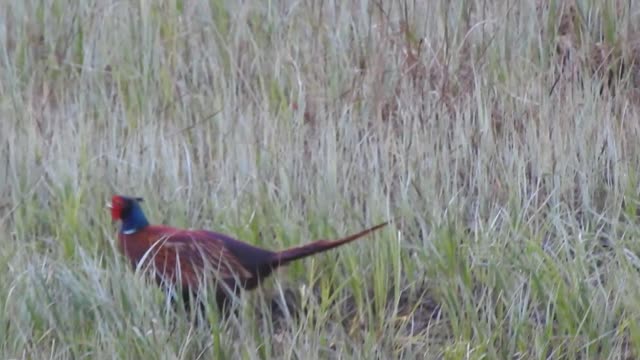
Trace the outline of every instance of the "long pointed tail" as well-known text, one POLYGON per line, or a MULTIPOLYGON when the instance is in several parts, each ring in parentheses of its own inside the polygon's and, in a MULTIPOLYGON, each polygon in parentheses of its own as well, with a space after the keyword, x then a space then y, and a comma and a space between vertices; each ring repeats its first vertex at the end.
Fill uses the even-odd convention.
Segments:
POLYGON ((287 249, 279 252, 275 254, 275 258, 272 263, 272 266, 277 267, 299 259, 332 249, 351 242, 357 239, 367 235, 389 224, 389 220, 378 225, 337 240, 319 240, 300 246, 287 249))

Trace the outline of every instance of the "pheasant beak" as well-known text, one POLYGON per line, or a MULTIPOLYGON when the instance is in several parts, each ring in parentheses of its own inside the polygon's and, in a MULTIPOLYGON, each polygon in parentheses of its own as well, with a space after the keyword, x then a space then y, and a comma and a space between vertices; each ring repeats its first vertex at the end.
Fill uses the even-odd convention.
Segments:
MULTIPOLYGON (((111 210, 113 210, 113 204, 111 202, 107 202, 105 206, 107 208, 111 210)), ((113 217, 112 215, 112 224, 116 222, 116 221, 113 217)))

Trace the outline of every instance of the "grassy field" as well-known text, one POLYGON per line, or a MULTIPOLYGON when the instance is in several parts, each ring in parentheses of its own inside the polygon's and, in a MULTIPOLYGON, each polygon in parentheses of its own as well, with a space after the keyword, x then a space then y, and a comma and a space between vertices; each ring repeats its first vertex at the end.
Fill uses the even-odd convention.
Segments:
POLYGON ((0 3, 0 283, 0 359, 332 359, 336 358, 511 359, 634 359, 640 355, 640 2, 619 0, 533 1, 246 1, 196 0, 134 1, 8 0, 0 3), (221 231, 260 246, 278 249, 320 238, 339 237, 393 217, 400 217, 393 226, 355 243, 279 270, 259 291, 243 294, 239 316, 221 322, 212 310, 210 325, 196 326, 168 309, 163 293, 132 270, 115 249, 116 228, 104 206, 113 193, 142 196, 150 222, 221 231))

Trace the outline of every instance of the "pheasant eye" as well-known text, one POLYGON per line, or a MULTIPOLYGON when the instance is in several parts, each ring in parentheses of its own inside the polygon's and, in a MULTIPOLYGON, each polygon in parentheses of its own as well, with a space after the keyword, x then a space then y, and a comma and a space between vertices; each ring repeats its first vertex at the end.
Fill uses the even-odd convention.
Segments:
POLYGON ((116 195, 112 197, 112 203, 111 201, 112 208, 116 209, 121 210, 127 207, 127 202, 121 197, 116 195))

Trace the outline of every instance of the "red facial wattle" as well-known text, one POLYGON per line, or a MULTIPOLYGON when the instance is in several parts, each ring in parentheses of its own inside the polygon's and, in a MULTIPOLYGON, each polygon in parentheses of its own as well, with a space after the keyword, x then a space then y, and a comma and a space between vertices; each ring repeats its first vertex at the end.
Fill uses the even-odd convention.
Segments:
POLYGON ((113 195, 111 204, 109 205, 111 213, 112 218, 113 222, 121 219, 123 204, 123 199, 118 196, 114 196, 113 195))
POLYGON ((113 220, 119 220, 121 217, 121 209, 115 206, 112 206, 110 210, 111 210, 111 215, 113 220))

